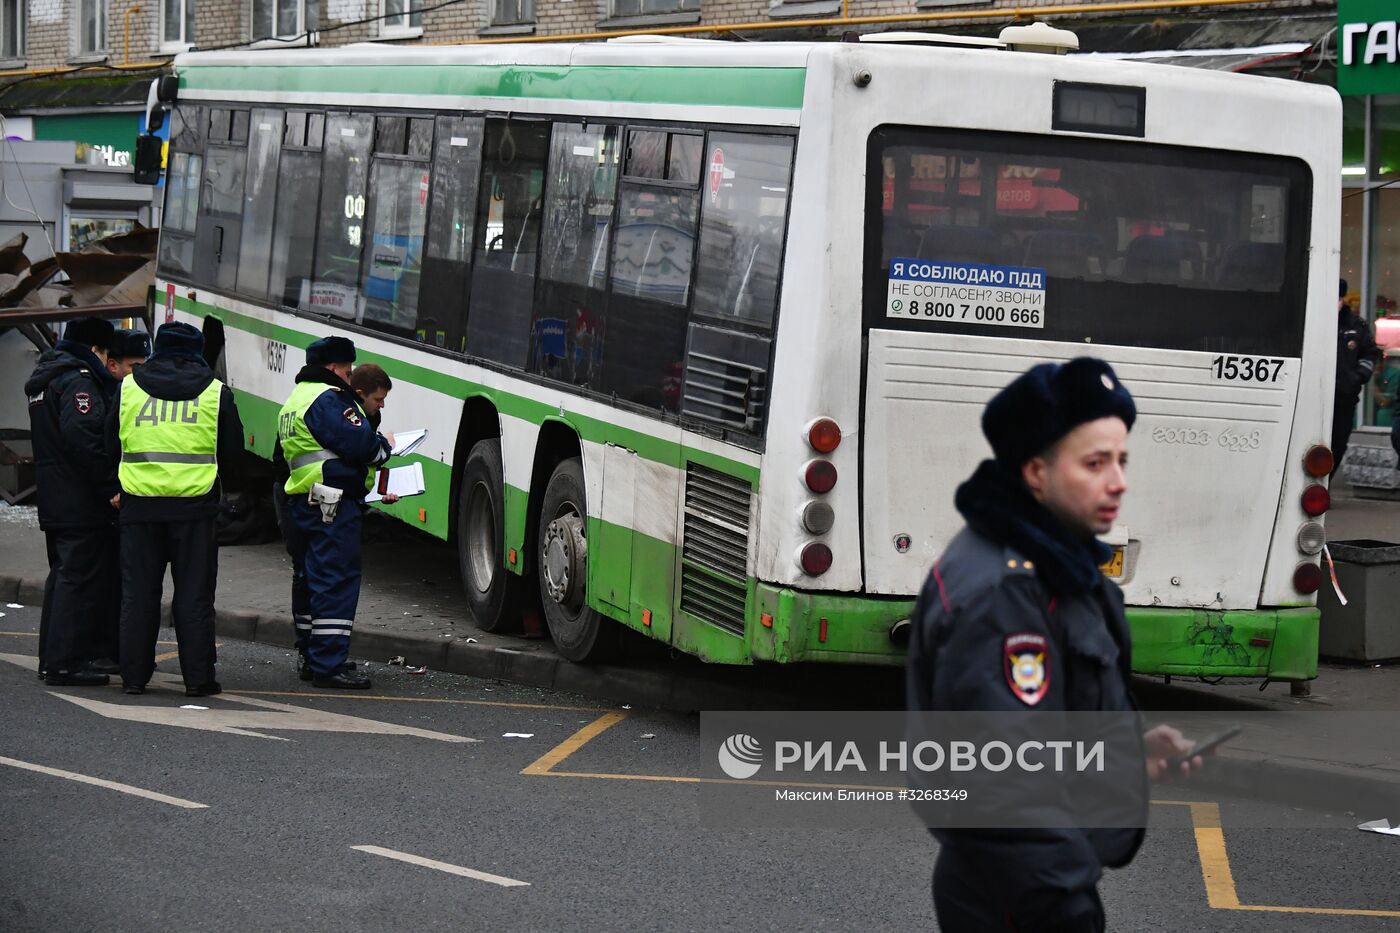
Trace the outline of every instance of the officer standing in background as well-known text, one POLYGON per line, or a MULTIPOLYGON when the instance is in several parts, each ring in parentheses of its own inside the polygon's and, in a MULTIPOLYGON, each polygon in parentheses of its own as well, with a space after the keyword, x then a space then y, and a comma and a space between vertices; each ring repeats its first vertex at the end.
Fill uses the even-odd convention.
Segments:
POLYGON ((96 317, 71 320, 54 349, 43 352, 25 385, 35 459, 39 524, 45 535, 50 567, 41 615, 39 675, 50 685, 81 686, 107 684, 107 674, 89 665, 100 650, 94 629, 115 572, 115 512, 109 502, 119 489, 103 447, 103 428, 113 384, 104 362, 113 331, 111 323, 96 317))
POLYGON ((289 550, 302 558, 303 585, 299 594, 295 566, 293 599, 298 651, 316 687, 368 689, 372 681, 349 665, 348 655, 361 578, 361 533, 363 500, 370 487, 370 468, 388 460, 394 438, 376 433, 349 382, 356 353, 352 341, 335 335, 309 344, 306 364, 296 377, 296 387, 278 415, 278 442, 290 473, 284 487, 288 498, 289 550))
POLYGON ((106 363, 108 371, 118 383, 128 375, 138 366, 144 363, 150 355, 150 337, 145 332, 122 328, 115 328, 106 363))
MULTIPOLYGON (((1131 646, 1121 590, 1099 571, 1109 549, 1094 537, 1111 530, 1126 489, 1127 436, 1137 413, 1131 396, 1105 361, 1083 357, 1065 364, 1037 364, 997 394, 983 411, 982 426, 994 452, 956 492, 955 504, 968 523, 938 560, 917 601, 907 665, 907 701, 910 711, 1119 711, 1135 716, 1130 690, 1131 646)), ((934 829, 940 848, 934 873, 934 901, 940 929, 948 933, 995 931, 1103 931, 1106 922, 1096 886, 1104 867, 1123 867, 1134 857, 1143 837, 1143 829, 1027 828, 1016 830, 934 829)), ((1141 737, 1146 757, 1141 786, 1105 789, 1135 802, 1146 825, 1146 781, 1164 776, 1167 759, 1193 747, 1174 728, 1160 725, 1141 737)), ((1200 765, 1196 757, 1182 766, 1183 774, 1200 765)))
POLYGON ((1332 449, 1334 456, 1333 476, 1341 467, 1353 428, 1357 406, 1363 389, 1369 382, 1382 355, 1376 343, 1369 324, 1353 312, 1346 300, 1348 282, 1341 278, 1339 286, 1337 355, 1332 433, 1332 449))
POLYGON ((243 430, 232 392, 213 376, 203 357, 203 335, 191 325, 176 322, 163 325, 157 333, 154 355, 120 384, 107 430, 109 452, 119 457, 122 586, 121 665, 124 692, 142 694, 153 672, 163 581, 168 564, 174 584, 173 613, 186 696, 208 696, 222 691, 215 677, 214 604, 217 573, 216 518, 220 496, 219 474, 236 468, 243 455, 243 430))

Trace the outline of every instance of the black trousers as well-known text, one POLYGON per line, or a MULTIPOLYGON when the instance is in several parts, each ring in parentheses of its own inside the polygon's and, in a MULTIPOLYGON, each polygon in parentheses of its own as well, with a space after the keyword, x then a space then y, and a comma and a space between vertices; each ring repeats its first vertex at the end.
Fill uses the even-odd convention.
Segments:
POLYGON ((1331 475, 1335 476, 1336 472, 1341 468, 1342 462, 1348 447, 1350 434, 1352 433, 1358 399, 1335 398, 1331 443, 1334 459, 1334 467, 1331 475))
POLYGON ((1013 914, 1014 905, 996 891, 994 878, 989 878, 967 865, 947 845, 939 849, 933 876, 933 898, 939 930, 943 933, 1055 933, 1103 933, 1106 927, 1102 905, 1095 890, 1091 915, 1073 918, 1042 916, 1022 919, 1019 924, 1013 914))
POLYGON ((49 564, 40 624, 40 671, 77 670, 86 662, 102 656, 108 647, 104 642, 101 621, 115 615, 118 559, 116 530, 111 526, 46 530, 46 547, 49 564))
POLYGON ((120 659, 123 684, 144 686, 152 675, 160 623, 161 601, 165 571, 169 565, 174 586, 172 611, 183 678, 187 687, 198 687, 215 680, 215 638, 214 603, 217 574, 217 548, 214 517, 199 520, 129 523, 121 527, 122 607, 120 629, 120 659))

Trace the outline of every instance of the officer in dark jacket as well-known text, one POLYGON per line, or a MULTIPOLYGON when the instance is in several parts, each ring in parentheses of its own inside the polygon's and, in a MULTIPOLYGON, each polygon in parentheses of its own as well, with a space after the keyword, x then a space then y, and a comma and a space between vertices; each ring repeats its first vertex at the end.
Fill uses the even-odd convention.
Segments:
POLYGON ((215 677, 214 604, 217 569, 215 523, 220 497, 219 476, 237 469, 243 455, 243 430, 232 392, 215 378, 203 357, 203 336, 192 325, 165 323, 157 333, 154 355, 124 380, 115 396, 106 434, 109 454, 119 459, 122 587, 121 670, 125 693, 141 694, 153 672, 165 568, 170 567, 174 588, 172 611, 187 697, 213 695, 222 691, 215 677))
POLYGON ((1337 362, 1336 367, 1332 443, 1334 458, 1333 475, 1341 467, 1347 448, 1362 390, 1370 380, 1383 354, 1374 339, 1370 325, 1353 312, 1345 299, 1348 289, 1348 282, 1343 278, 1339 284, 1337 362))
POLYGON ((111 323, 95 317, 70 321, 55 349, 44 352, 25 386, 36 462, 37 500, 40 527, 45 533, 50 568, 41 617, 39 672, 50 685, 101 685, 109 682, 105 674, 87 664, 100 653, 95 626, 105 604, 110 604, 115 575, 115 512, 110 501, 118 490, 115 473, 103 451, 103 427, 113 383, 104 361, 113 330, 111 323))
MULTIPOLYGON (((1122 711, 1132 715, 1130 745, 1137 746, 1135 708, 1130 693, 1130 637, 1120 590, 1098 570, 1111 555, 1095 537, 1113 526, 1126 487, 1127 434, 1136 417, 1134 401, 1106 362, 1082 357, 1062 365, 1040 364, 1016 379, 989 402, 981 424, 995 454, 958 488, 954 502, 968 523, 937 562, 917 602, 907 664, 907 703, 914 711, 1122 711)), ((947 933, 1002 930, 1100 931, 1106 923, 1096 886, 1104 867, 1126 866, 1141 843, 1143 829, 1022 829, 1013 830, 934 829, 941 844, 934 875, 934 900, 940 928, 947 933)), ((1146 778, 1159 776, 1168 757, 1190 750, 1191 744, 1171 727, 1158 727, 1144 736, 1146 759, 1140 788, 1122 788, 1146 821, 1146 778)))
POLYGON ((122 328, 115 328, 106 364, 108 371, 118 383, 149 358, 151 344, 149 335, 145 332, 122 328))
POLYGON ((293 557, 293 608, 298 652, 316 687, 368 689, 372 682, 349 661, 348 656, 361 579, 361 530, 363 501, 370 487, 370 468, 388 460, 394 438, 377 432, 348 381, 356 354, 352 341, 332 335, 307 346, 305 367, 295 376, 296 386, 279 413, 278 439, 288 472, 285 482, 288 547, 293 557))

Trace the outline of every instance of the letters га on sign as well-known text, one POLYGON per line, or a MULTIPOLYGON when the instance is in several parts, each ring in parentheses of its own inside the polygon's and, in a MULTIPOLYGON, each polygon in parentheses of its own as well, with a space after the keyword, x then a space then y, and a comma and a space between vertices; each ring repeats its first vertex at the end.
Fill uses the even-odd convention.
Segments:
POLYGON ((1362 95, 1400 93, 1400 7, 1392 0, 1341 0, 1338 4, 1338 44, 1337 89, 1342 95, 1362 95))

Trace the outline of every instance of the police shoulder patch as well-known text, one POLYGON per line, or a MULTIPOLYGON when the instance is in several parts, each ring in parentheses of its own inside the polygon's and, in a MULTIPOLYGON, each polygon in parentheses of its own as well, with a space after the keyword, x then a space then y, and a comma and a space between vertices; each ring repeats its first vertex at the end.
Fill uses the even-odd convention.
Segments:
POLYGON ((84 414, 88 414, 91 409, 91 395, 87 392, 77 392, 74 396, 75 406, 79 413, 84 414))
POLYGON ((347 407, 343 413, 343 417, 353 425, 359 427, 362 423, 362 419, 356 410, 352 407, 347 407))
POLYGON ((1005 676, 1014 696, 1028 706, 1035 706, 1042 700, 1048 689, 1051 673, 1047 637, 1037 633, 1025 632, 1006 636, 1004 640, 1004 658, 1005 676))

